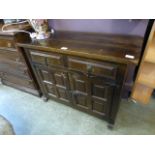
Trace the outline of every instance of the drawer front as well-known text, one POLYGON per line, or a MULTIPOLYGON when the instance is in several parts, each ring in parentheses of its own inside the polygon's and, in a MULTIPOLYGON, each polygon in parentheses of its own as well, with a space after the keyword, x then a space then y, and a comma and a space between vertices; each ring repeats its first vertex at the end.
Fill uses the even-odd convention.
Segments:
POLYGON ((15 48, 15 44, 13 40, 4 39, 0 39, 0 47, 9 48, 15 48))
POLYGON ((19 63, 23 63, 24 62, 24 58, 20 55, 18 51, 14 51, 4 50, 0 50, 0 62, 5 61, 11 61, 19 63))
POLYGON ((0 63, 0 69, 1 71, 13 74, 19 75, 30 79, 29 74, 28 68, 23 64, 22 64, 11 62, 7 63, 9 62, 2 62, 4 63, 0 63))
POLYGON ((3 79, 6 81, 9 81, 11 83, 17 84, 17 85, 26 87, 30 88, 34 88, 33 81, 31 80, 21 78, 13 75, 4 73, 3 75, 3 79))
POLYGON ((76 70, 84 72, 87 72, 88 69, 87 68, 88 62, 84 61, 84 60, 72 57, 68 57, 68 68, 72 70, 76 70))
POLYGON ((116 79, 116 77, 118 66, 114 64, 105 62, 95 61, 91 61, 87 59, 78 58, 72 57, 68 57, 68 68, 72 70, 75 70, 83 72, 90 73, 95 75, 102 76, 112 79, 116 79))
POLYGON ((101 76, 105 76, 109 78, 114 79, 116 78, 117 71, 117 67, 112 65, 112 64, 103 63, 101 64, 97 63, 99 64, 90 65, 90 69, 91 73, 97 75, 101 76), (92 69, 91 67, 92 65, 92 69))
POLYGON ((64 66, 63 60, 63 56, 61 55, 52 53, 52 54, 41 53, 36 51, 30 51, 31 58, 33 62, 42 64, 48 66, 54 65, 55 66, 64 66))

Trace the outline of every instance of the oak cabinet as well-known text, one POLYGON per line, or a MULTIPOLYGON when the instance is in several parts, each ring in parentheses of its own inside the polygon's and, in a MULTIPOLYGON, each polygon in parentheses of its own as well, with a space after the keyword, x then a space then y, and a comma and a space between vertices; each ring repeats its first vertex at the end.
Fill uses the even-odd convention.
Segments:
POLYGON ((139 54, 142 42, 141 38, 133 36, 104 35, 98 34, 93 34, 69 32, 56 32, 50 39, 44 40, 33 40, 30 44, 26 43, 17 43, 18 47, 22 49, 26 56, 32 68, 36 78, 39 84, 44 100, 52 99, 65 104, 82 111, 105 120, 110 124, 114 124, 122 95, 123 90, 127 91, 128 81, 132 81, 132 77, 128 78, 127 79, 126 74, 128 76, 130 71, 131 65, 134 69, 138 63, 139 54), (125 57, 127 55, 133 55, 134 59, 129 59, 125 57))
POLYGON ((125 66, 115 63, 111 63, 104 61, 99 61, 75 56, 71 56, 50 52, 49 53, 45 51, 29 49, 25 49, 26 52, 34 71, 43 94, 45 100, 48 100, 50 98, 63 103, 70 106, 98 117, 106 120, 110 122, 111 124, 114 123, 115 115, 112 119, 111 116, 112 105, 116 103, 118 109, 119 100, 118 102, 116 98, 120 98, 121 88, 120 86, 122 85, 125 73, 125 66), (114 95, 118 93, 119 96, 114 95))

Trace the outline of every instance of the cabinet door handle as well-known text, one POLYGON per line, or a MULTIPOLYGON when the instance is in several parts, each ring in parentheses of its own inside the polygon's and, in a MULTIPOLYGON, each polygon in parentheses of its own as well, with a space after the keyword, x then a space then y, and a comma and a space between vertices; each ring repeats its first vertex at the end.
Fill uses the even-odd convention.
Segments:
POLYGON ((95 75, 89 75, 89 78, 94 78, 98 76, 95 75))
POLYGON ((66 78, 66 77, 65 73, 61 73, 62 77, 65 78, 66 78))

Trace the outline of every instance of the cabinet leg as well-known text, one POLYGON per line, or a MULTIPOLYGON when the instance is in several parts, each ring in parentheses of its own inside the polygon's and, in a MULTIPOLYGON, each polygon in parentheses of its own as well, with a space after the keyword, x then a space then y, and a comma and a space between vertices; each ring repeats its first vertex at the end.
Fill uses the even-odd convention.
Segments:
POLYGON ((110 123, 107 125, 108 129, 113 130, 114 126, 114 124, 110 124, 110 123))
POLYGON ((113 119, 109 119, 107 127, 109 128, 107 129, 113 130, 115 122, 115 120, 113 119))
POLYGON ((46 102, 48 101, 48 97, 44 96, 43 97, 43 101, 46 102))

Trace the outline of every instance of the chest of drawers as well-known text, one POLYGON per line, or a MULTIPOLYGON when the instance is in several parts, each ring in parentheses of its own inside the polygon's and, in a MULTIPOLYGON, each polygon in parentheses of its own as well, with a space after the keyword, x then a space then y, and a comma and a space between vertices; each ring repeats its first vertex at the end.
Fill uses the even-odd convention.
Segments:
POLYGON ((16 45, 17 42, 26 42, 29 40, 29 36, 27 34, 23 33, 10 33, 0 32, 0 78, 2 83, 9 86, 28 92, 35 95, 40 96, 40 91, 38 85, 35 81, 35 79, 32 72, 27 63, 24 56, 16 45))

